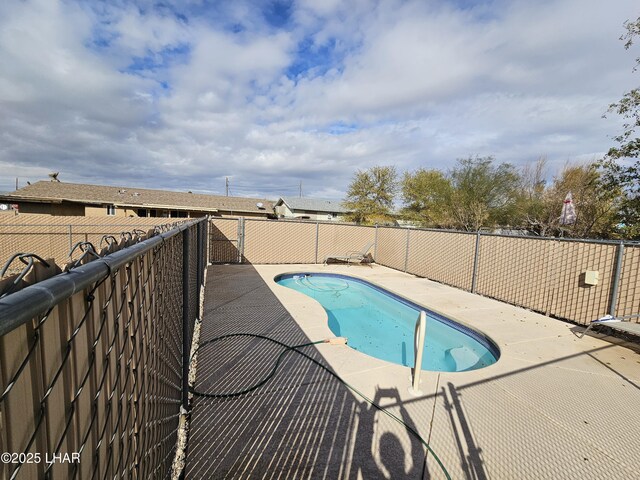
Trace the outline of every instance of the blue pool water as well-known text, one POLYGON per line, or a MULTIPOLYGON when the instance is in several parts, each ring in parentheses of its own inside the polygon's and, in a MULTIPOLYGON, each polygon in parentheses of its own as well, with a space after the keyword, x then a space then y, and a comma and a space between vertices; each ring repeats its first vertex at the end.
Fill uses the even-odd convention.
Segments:
MULTIPOLYGON (((414 335, 416 320, 422 307, 361 279, 337 274, 308 274, 301 273, 276 276, 277 283, 303 293, 317 300, 327 312, 329 328, 337 336, 346 337, 351 348, 380 359, 410 367, 414 367, 414 335)), ((427 314, 426 335, 422 366, 422 370, 439 371, 466 371, 481 368, 495 363, 499 357, 499 350, 489 338, 478 332, 436 313, 425 310, 427 314)))

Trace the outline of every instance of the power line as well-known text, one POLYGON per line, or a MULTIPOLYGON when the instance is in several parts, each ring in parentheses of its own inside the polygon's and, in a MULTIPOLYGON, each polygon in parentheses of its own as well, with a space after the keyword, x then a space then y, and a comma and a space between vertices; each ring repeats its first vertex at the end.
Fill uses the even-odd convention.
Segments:
POLYGON ((301 198, 303 193, 302 188, 302 180, 296 185, 291 184, 287 185, 260 185, 260 186, 243 182, 234 182, 227 177, 225 177, 225 192, 226 196, 240 195, 245 194, 251 194, 255 195, 259 192, 274 193, 284 194, 296 192, 301 198))
POLYGON ((297 187, 286 188, 272 187, 240 187, 232 186, 233 190, 237 192, 244 191, 259 191, 282 192, 291 192, 300 193, 297 187))
MULTIPOLYGON (((294 189, 298 190, 299 188, 299 184, 294 184, 296 185, 262 185, 258 188, 281 189, 294 189)), ((250 184, 240 183, 242 184, 233 183, 233 186, 239 188, 247 188, 251 189, 253 188, 257 188, 255 184, 250 184)))

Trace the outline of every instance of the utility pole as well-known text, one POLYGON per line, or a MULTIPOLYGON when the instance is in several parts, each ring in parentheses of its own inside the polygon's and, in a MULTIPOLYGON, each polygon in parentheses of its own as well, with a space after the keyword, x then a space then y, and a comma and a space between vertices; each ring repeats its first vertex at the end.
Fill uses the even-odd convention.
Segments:
POLYGON ((299 197, 302 198, 302 181, 300 181, 299 186, 299 197))
POLYGON ((226 196, 229 196, 229 181, 228 177, 225 177, 226 196))
POLYGON ((16 192, 18 189, 18 177, 16 177, 16 192))

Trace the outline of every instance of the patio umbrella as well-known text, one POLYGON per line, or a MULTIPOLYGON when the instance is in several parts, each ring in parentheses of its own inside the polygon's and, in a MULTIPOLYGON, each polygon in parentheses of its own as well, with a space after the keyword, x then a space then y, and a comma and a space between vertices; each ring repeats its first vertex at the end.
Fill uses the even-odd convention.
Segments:
POLYGON ((573 203, 572 196, 571 192, 568 192, 564 200, 563 204, 562 213, 560 219, 560 224, 565 225, 574 224, 576 220, 576 214, 575 207, 573 203))

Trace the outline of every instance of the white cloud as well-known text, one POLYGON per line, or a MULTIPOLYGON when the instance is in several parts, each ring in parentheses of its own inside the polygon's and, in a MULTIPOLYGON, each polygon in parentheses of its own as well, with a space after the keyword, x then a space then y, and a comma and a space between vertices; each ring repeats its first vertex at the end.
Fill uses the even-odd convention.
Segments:
POLYGON ((142 14, 137 8, 130 6, 125 11, 114 11, 115 21, 114 27, 111 31, 114 36, 114 44, 129 56, 145 56, 150 52, 157 52, 169 47, 176 47, 190 40, 191 36, 188 26, 174 17, 151 13, 142 14))
POLYGON ((287 51, 291 48, 290 38, 285 34, 242 39, 235 38, 227 33, 201 30, 200 34, 196 36, 188 64, 178 66, 172 71, 171 82, 174 93, 165 101, 168 107, 187 113, 186 107, 200 112, 213 114, 238 108, 248 108, 247 99, 254 95, 254 89, 263 89, 269 86, 290 61, 287 51))
POLYGON ((356 169, 378 164, 393 164, 403 170, 422 166, 448 168, 457 158, 480 154, 519 164, 546 154, 552 167, 571 159, 590 159, 607 150, 620 121, 600 118, 608 106, 639 81, 631 72, 634 57, 619 42, 623 21, 638 14, 634 0, 620 0, 614 4, 591 0, 492 2, 458 10, 453 3, 413 1, 294 2, 284 29, 270 24, 257 1, 216 4, 210 12, 202 1, 170 3, 161 8, 150 1, 138 8, 127 2, 96 6, 65 1, 5 1, 0 5, 0 136, 0 190, 11 189, 11 177, 60 169, 62 180, 201 190, 222 190, 225 175, 240 178, 247 191, 295 185, 302 178, 307 194, 340 195, 356 169))

